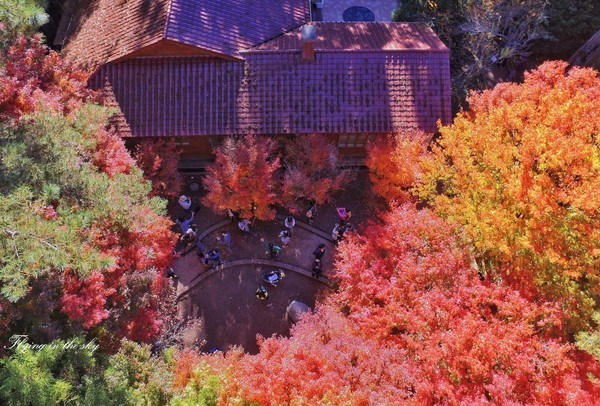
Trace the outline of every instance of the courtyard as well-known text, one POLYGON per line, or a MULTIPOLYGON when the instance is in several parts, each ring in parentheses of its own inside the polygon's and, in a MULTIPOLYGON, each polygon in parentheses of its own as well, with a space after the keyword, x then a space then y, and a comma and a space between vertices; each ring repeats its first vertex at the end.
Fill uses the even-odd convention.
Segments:
MULTIPOLYGON (((309 225, 304 214, 295 214, 296 222, 289 246, 282 249, 278 260, 270 259, 265 246, 270 242, 281 245, 278 235, 284 228, 284 217, 290 213, 280 210, 275 221, 257 221, 251 229, 253 234, 242 233, 236 223, 227 220, 225 214, 216 214, 202 206, 194 218, 204 253, 218 247, 223 264, 213 269, 202 264, 196 253, 196 248, 179 246, 177 256, 172 266, 178 277, 175 282, 177 291, 180 316, 185 319, 191 318, 199 320, 199 328, 187 332, 184 342, 186 346, 198 346, 202 351, 227 350, 234 346, 241 346, 247 353, 257 353, 259 349, 256 340, 257 334, 266 337, 273 335, 288 336, 292 323, 286 318, 286 309, 292 300, 303 302, 314 310, 316 302, 325 297, 335 282, 332 277, 336 248, 331 238, 331 230, 339 219, 335 206, 353 207, 353 223, 360 230, 381 206, 381 201, 371 198, 367 173, 359 173, 356 180, 349 184, 344 191, 336 194, 333 203, 319 207, 313 224, 309 225), (316 280, 312 275, 313 252, 320 244, 325 244, 325 255, 323 259, 323 276, 316 280), (284 271, 286 277, 274 287, 262 281, 262 275, 278 269, 284 271), (229 231, 232 237, 231 249, 219 243, 218 238, 224 231, 229 231), (269 297, 266 301, 257 300, 255 290, 262 285, 268 288, 269 297)), ((174 219, 184 215, 184 211, 176 202, 172 202, 169 212, 174 219)), ((199 203, 202 195, 202 190, 192 191, 188 186, 194 181, 189 179, 187 192, 195 203, 199 203)))

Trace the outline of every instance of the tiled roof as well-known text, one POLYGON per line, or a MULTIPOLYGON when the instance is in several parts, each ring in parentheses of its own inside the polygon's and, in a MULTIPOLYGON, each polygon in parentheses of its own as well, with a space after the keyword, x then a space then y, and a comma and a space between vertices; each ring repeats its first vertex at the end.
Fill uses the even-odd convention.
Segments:
POLYGON ((104 86, 110 98, 121 107, 121 130, 125 136, 176 136, 199 135, 315 133, 372 133, 391 132, 412 126, 428 132, 435 132, 437 119, 446 124, 450 122, 449 52, 400 51, 365 54, 361 52, 318 52, 315 62, 304 62, 299 50, 295 52, 249 52, 245 61, 227 61, 213 58, 191 57, 169 58, 138 58, 105 66, 98 73, 93 86, 104 86))
POLYGON ((165 36, 166 38, 229 55, 236 55, 241 50, 261 43, 306 23, 309 19, 309 0, 279 0, 275 1, 259 0, 228 1, 184 0, 172 0, 172 4, 165 36))
MULTIPOLYGON (((430 27, 422 23, 395 23, 373 22, 315 22, 310 24, 316 27, 316 38, 315 49, 331 51, 394 51, 398 50, 415 52, 420 51, 426 51, 430 52, 439 51, 448 52, 448 49, 437 36, 430 27)), ((303 29, 299 28, 252 48, 252 51, 273 51, 298 50, 301 45, 301 33, 303 29)))
POLYGON ((168 0, 71 0, 61 21, 55 44, 63 46, 63 50, 69 59, 82 66, 93 67, 117 59, 162 39, 164 29, 167 19, 168 0))
POLYGON ((416 127, 428 132, 437 132, 436 121, 440 119, 445 123, 450 122, 450 82, 448 53, 400 52, 383 52, 367 54, 358 52, 317 52, 315 62, 303 62, 299 53, 263 53, 246 55, 246 77, 249 112, 247 123, 253 132, 261 134, 292 133, 357 133, 390 132, 409 127, 416 127))
POLYGON ((90 83, 92 88, 104 88, 109 104, 121 107, 116 119, 119 131, 125 136, 171 136, 236 134, 241 131, 237 112, 242 108, 239 103, 244 71, 244 62, 229 61, 218 58, 192 57, 164 57, 162 58, 138 58, 104 66, 99 70, 90 83))
POLYGON ((84 66, 96 66, 119 59, 164 39, 175 41, 231 57, 237 57, 240 50, 259 44, 305 23, 309 17, 309 0, 279 0, 275 2, 263 0, 226 1, 182 0, 71 0, 61 21, 55 45, 64 45, 64 52, 68 58, 84 66))

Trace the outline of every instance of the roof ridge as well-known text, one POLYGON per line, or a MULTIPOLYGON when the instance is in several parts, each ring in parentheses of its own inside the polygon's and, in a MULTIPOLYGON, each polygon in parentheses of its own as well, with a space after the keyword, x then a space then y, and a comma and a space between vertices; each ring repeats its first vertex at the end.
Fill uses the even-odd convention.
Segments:
POLYGON ((261 45, 273 40, 282 36, 290 33, 295 30, 299 29, 299 28, 313 22, 308 22, 296 26, 286 31, 282 32, 275 36, 265 40, 250 47, 237 51, 240 53, 249 51, 261 45))
MULTIPOLYGON (((449 52, 447 48, 431 28, 426 24, 418 22, 414 23, 394 22, 311 22, 316 27, 317 35, 315 49, 330 52, 387 52, 402 51, 425 52, 449 52)), ((299 27, 252 47, 240 52, 240 53, 272 51, 281 52, 293 50, 298 51, 301 47, 302 41, 299 27)))
POLYGON ((168 31, 170 23, 170 19, 172 6, 174 0, 166 0, 168 1, 166 13, 166 19, 162 35, 162 39, 168 39, 167 36, 168 31))

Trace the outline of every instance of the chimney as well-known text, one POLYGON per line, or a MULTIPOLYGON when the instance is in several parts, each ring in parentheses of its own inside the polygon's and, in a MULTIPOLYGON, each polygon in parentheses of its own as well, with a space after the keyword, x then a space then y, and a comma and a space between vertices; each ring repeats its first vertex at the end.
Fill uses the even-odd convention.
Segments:
POLYGON ((315 61, 315 54, 316 32, 316 26, 307 24, 302 27, 302 61, 315 61))

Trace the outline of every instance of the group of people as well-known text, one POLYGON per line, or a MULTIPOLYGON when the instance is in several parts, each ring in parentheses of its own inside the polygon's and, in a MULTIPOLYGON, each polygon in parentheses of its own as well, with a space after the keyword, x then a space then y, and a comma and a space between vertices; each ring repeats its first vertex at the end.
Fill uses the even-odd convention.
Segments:
POLYGON ((333 229, 331 234, 334 244, 337 246, 339 242, 343 240, 345 233, 352 230, 352 225, 348 223, 346 224, 336 223, 333 229))
POLYGON ((284 223, 285 229, 279 232, 278 236, 281 241, 281 246, 275 244, 271 242, 265 242, 263 238, 261 240, 265 245, 266 253, 274 260, 279 260, 279 256, 282 250, 288 246, 291 239, 296 222, 295 218, 290 215, 285 218, 284 223))
MULTIPOLYGON (((239 212, 232 209, 228 208, 226 212, 227 218, 233 223, 237 223, 238 228, 241 232, 256 235, 253 231, 252 233, 250 226, 252 225, 252 221, 246 218, 241 218, 239 212)), ((253 209, 256 206, 252 205, 253 209)))
POLYGON ((209 269, 215 269, 219 266, 222 265, 221 256, 220 250, 218 248, 214 248, 205 254, 202 250, 197 250, 197 255, 200 261, 205 267, 209 267, 209 269))
POLYGON ((185 195, 181 195, 178 201, 180 205, 186 212, 189 217, 188 218, 180 217, 176 220, 176 224, 180 226, 182 234, 180 240, 184 245, 183 251, 185 252, 190 245, 196 244, 200 243, 197 239, 197 227, 193 223, 194 218, 199 210, 199 206, 193 206, 191 198, 185 195))
MULTIPOLYGON (((263 281, 270 284, 275 288, 279 282, 286 276, 284 272, 280 269, 268 272, 262 276, 263 281)), ((264 285, 260 285, 257 289, 255 293, 257 299, 261 300, 265 300, 268 298, 269 294, 267 289, 264 285)))
MULTIPOLYGON (((180 206, 186 211, 188 217, 181 217, 176 220, 181 229, 182 235, 180 239, 185 245, 184 251, 192 244, 196 245, 198 258, 203 265, 215 268, 222 264, 220 248, 214 248, 206 253, 202 244, 197 235, 197 227, 192 223, 200 207, 195 207, 190 197, 183 195, 179 199, 180 206)), ((288 215, 284 220, 284 229, 279 232, 278 237, 281 242, 281 246, 271 242, 265 243, 266 250, 270 258, 274 260, 279 260, 279 256, 283 249, 289 246, 296 223, 294 216, 288 215)), ((332 238, 336 246, 344 237, 345 233, 353 228, 349 221, 352 215, 351 209, 339 206, 336 210, 340 221, 336 223, 332 232, 332 238)), ((319 279, 323 273, 323 258, 325 254, 325 244, 321 243, 312 253, 314 258, 312 268, 312 277, 319 279)), ((231 222, 237 222, 238 227, 242 232, 255 234, 250 229, 252 222, 248 219, 240 218, 239 213, 229 208, 226 213, 231 222)), ((217 240, 218 244, 231 252, 233 245, 232 237, 229 231, 223 230, 217 240)), ((263 281, 274 286, 286 275, 280 270, 276 270, 263 275, 263 281)), ((317 212, 316 202, 312 201, 306 213, 308 223, 312 224, 317 212)), ((265 300, 269 297, 267 288, 261 284, 256 291, 256 297, 260 300, 265 300)), ((167 276, 171 278, 178 278, 173 268, 167 268, 167 276)))
MULTIPOLYGON (((194 206, 191 198, 185 195, 181 195, 178 201, 180 205, 186 212, 189 217, 180 217, 175 221, 180 227, 182 234, 180 241, 184 244, 183 251, 185 253, 191 245, 196 247, 198 257, 202 265, 208 266, 212 269, 222 264, 221 257, 221 253, 219 248, 214 248, 206 253, 203 245, 197 234, 197 227, 193 224, 194 218, 199 210, 199 206, 194 206)), ((220 244, 226 247, 230 250, 232 249, 232 241, 231 234, 227 231, 223 231, 220 237, 217 239, 220 244)), ((174 271, 170 267, 167 271, 167 276, 173 278, 174 271)))

